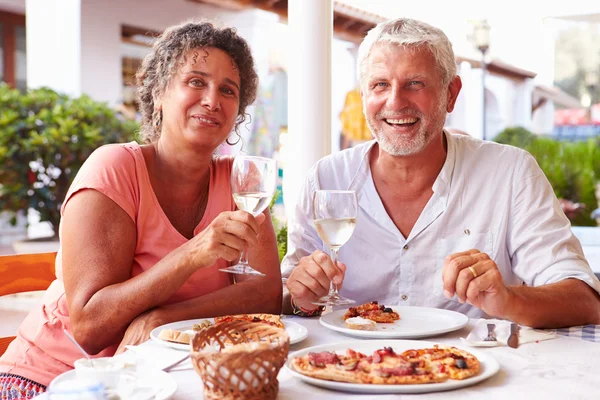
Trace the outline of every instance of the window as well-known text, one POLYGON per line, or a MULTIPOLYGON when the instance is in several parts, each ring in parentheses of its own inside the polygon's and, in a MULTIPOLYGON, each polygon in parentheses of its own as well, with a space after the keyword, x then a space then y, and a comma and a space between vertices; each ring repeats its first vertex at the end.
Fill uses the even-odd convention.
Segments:
POLYGON ((12 87, 16 87, 23 90, 26 88, 26 56, 25 23, 25 16, 6 12, 0 11, 0 79, 12 87))

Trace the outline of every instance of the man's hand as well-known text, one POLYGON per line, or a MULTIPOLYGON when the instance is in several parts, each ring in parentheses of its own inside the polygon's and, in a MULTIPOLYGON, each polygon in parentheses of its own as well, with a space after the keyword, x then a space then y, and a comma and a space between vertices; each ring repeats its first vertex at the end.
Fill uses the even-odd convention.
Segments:
POLYGON ((468 251, 453 254, 446 257, 442 273, 444 296, 451 299, 455 293, 461 303, 467 302, 494 317, 503 317, 512 294, 510 290, 505 286, 500 272, 495 262, 485 253, 473 249, 468 251))
POLYGON ((295 304, 305 310, 312 310, 318 307, 312 303, 329 292, 331 280, 340 288, 344 278, 346 267, 343 263, 338 263, 336 268, 329 256, 322 251, 316 250, 310 255, 302 258, 299 263, 293 270, 286 283, 286 285, 295 304))

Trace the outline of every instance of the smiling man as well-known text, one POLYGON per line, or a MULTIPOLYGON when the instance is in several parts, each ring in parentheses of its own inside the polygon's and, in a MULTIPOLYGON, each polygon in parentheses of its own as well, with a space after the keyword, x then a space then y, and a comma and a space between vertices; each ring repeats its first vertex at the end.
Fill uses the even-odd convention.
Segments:
POLYGON ((452 112, 462 86, 449 40, 442 31, 422 22, 408 19, 398 19, 382 23, 369 32, 359 49, 358 69, 365 116, 375 140, 324 158, 313 167, 306 178, 293 220, 289 224, 289 251, 282 265, 290 296, 284 300, 284 309, 299 315, 311 315, 321 312, 312 302, 327 293, 331 280, 341 286, 341 294, 362 303, 377 300, 384 304, 437 307, 460 311, 472 317, 491 316, 509 319, 528 326, 553 327, 600 323, 600 283, 593 274, 548 181, 532 156, 523 150, 461 135, 451 135, 443 129, 447 113, 452 112), (312 223, 312 195, 318 189, 357 190, 359 213, 354 234, 339 252, 339 265, 334 266, 312 223))

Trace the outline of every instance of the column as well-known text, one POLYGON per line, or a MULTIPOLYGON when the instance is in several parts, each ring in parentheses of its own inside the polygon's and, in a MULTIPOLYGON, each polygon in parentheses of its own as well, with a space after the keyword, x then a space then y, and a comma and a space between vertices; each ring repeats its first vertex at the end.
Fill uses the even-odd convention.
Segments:
POLYGON ((27 56, 27 83, 30 88, 45 86, 72 96, 80 96, 82 89, 81 64, 81 0, 26 0, 26 34, 27 56))
POLYGON ((293 215, 300 187, 308 170, 320 159, 331 152, 331 47, 333 31, 333 0, 288 0, 288 23, 290 35, 288 83, 289 141, 286 145, 287 158, 284 171, 283 186, 285 207, 288 218, 293 215))

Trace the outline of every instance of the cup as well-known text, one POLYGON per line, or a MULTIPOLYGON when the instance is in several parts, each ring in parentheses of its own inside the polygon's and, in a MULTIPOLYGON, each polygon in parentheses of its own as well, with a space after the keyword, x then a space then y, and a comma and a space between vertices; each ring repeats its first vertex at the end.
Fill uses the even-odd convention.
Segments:
POLYGON ((100 357, 92 360, 92 362, 85 358, 78 359, 74 363, 75 370, 77 378, 81 380, 88 380, 101 382, 105 386, 107 390, 112 391, 116 390, 119 385, 121 375, 125 370, 125 363, 110 357, 100 357))

